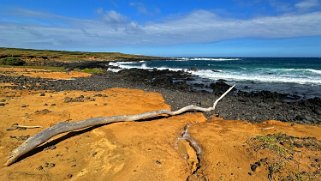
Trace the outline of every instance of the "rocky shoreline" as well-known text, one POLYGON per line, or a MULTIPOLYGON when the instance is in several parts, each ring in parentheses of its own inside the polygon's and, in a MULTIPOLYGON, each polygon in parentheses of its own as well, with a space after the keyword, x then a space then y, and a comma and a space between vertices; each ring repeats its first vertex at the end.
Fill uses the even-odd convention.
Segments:
MULTIPOLYGON (((0 82, 5 83, 14 83, 16 89, 45 90, 63 91, 68 90, 97 91, 115 87, 140 89, 148 91, 160 92, 164 97, 167 103, 174 109, 193 104, 206 107, 211 105, 215 99, 230 86, 223 81, 210 82, 206 85, 195 83, 195 77, 185 72, 174 72, 167 70, 150 70, 131 69, 129 70, 122 70, 118 72, 107 72, 101 75, 96 75, 86 78, 77 78, 73 80, 57 80, 37 78, 32 78, 24 76, 14 77, 0 75, 0 82)), ((224 119, 239 120, 247 120, 255 122, 259 122, 267 120, 279 120, 285 122, 290 122, 314 124, 319 124, 321 121, 321 98, 315 98, 303 100, 298 96, 266 91, 254 92, 244 92, 236 89, 220 102, 215 112, 224 119)), ((78 66, 77 65, 69 68, 72 69, 78 66)), ((206 115, 211 117, 214 113, 206 115)))

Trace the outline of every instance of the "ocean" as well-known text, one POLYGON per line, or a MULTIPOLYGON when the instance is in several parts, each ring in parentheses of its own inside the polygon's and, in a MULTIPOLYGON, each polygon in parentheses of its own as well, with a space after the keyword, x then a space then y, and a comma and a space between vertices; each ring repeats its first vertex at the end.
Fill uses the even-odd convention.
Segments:
MULTIPOLYGON (((175 60, 158 60, 134 62, 120 62, 112 63, 110 64, 116 66, 120 69, 128 69, 132 68, 145 69, 157 69, 161 70, 168 69, 174 71, 185 71, 199 77, 200 81, 208 79, 215 81, 221 79, 225 80, 230 84, 236 84, 236 87, 244 91, 256 91, 265 90, 302 96, 304 98, 321 97, 321 58, 223 58, 201 57, 182 57, 175 60)), ((116 68, 112 71, 118 71, 116 68)))

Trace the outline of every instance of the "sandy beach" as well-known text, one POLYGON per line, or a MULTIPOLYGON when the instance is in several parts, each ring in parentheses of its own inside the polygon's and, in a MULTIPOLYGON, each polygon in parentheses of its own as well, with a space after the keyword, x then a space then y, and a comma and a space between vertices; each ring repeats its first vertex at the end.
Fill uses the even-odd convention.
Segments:
POLYGON ((257 0, 253 1, 239 0, 215 1, 211 0, 193 1, 101 0, 79 1, 49 0, 45 1, 0 0, 0 181, 206 181, 321 181, 321 0, 257 0))
MULTIPOLYGON (((59 135, 25 156, 9 167, 3 165, 6 161, 11 151, 28 138, 42 130, 62 121, 72 122, 94 117, 122 115, 131 115, 161 109, 176 109, 186 102, 173 103, 174 99, 164 98, 163 94, 164 90, 160 88, 154 91, 150 88, 140 89, 132 87, 122 88, 112 85, 102 90, 65 90, 41 89, 45 79, 49 78, 53 82, 66 80, 65 85, 67 86, 69 79, 90 79, 87 74, 76 72, 70 73, 20 68, 1 68, 1 75, 7 77, 0 85, 1 114, 0 133, 0 180, 86 180, 94 178, 98 180, 269 180, 292 180, 309 179, 316 180, 320 179, 321 149, 321 128, 319 124, 298 124, 294 122, 281 122, 272 118, 256 123, 245 120, 232 120, 222 116, 224 111, 228 109, 228 104, 237 104, 230 101, 234 96, 227 97, 218 108, 220 114, 215 113, 207 114, 192 112, 173 117, 154 119, 140 122, 120 123, 111 124, 59 135), (180 139, 184 128, 189 125, 188 133, 200 148, 200 153, 188 141, 180 139), (21 79, 22 74, 26 80, 24 84, 25 88, 17 81, 10 82, 8 77, 14 79, 21 79), (16 128, 16 124, 28 126, 41 126, 41 128, 29 129, 16 128), (39 80, 37 89, 29 87, 32 83, 39 80)), ((175 92, 180 93, 173 89, 166 92, 175 92)), ((253 107, 256 101, 250 101, 253 107)))

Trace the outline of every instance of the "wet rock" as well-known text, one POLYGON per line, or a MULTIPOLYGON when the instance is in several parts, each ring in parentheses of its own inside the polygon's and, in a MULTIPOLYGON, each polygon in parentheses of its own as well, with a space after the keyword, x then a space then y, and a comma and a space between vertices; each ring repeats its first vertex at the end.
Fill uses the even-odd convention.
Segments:
POLYGON ((301 115, 297 115, 296 117, 295 115, 295 119, 299 121, 305 120, 305 117, 301 115))
MULTIPOLYGON (((216 82, 211 84, 210 83, 210 88, 212 88, 214 93, 218 94, 222 94, 223 93, 228 89, 231 87, 231 86, 224 82, 226 81, 221 79, 216 82)), ((235 88, 231 91, 236 90, 235 88)))
POLYGON ((243 99, 245 98, 241 98, 237 100, 243 103, 247 102, 249 100, 243 99))
POLYGON ((197 71, 199 69, 195 67, 191 67, 189 70, 193 71, 197 71))
POLYGON ((265 102, 261 102, 256 106, 263 108, 268 107, 268 104, 264 103, 265 102))
POLYGON ((250 165, 251 171, 255 172, 258 166, 257 164, 252 164, 250 165))
POLYGON ((200 101, 200 106, 207 107, 212 106, 213 103, 208 100, 203 100, 205 101, 200 101))
POLYGON ((321 109, 313 109, 313 112, 317 114, 317 115, 321 115, 321 109))
POLYGON ((309 115, 296 115, 294 119, 301 122, 302 123, 313 123, 314 121, 314 119, 309 115))
POLYGON ((201 83, 194 83, 193 85, 194 87, 203 88, 205 87, 205 85, 201 83))

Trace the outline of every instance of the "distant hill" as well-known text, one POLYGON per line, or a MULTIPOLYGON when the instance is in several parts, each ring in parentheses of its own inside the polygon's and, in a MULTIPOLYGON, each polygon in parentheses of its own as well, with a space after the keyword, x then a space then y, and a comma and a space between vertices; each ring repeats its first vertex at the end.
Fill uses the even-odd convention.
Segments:
POLYGON ((0 48, 0 60, 9 57, 14 57, 24 61, 27 63, 36 64, 40 64, 52 62, 64 62, 87 61, 135 61, 157 59, 165 59, 161 57, 156 57, 139 55, 135 55, 127 54, 116 52, 91 52, 69 51, 43 50, 23 49, 13 48, 0 48))

